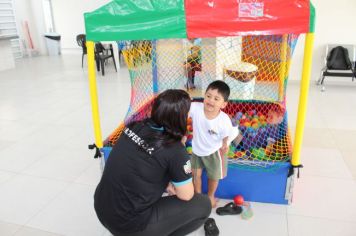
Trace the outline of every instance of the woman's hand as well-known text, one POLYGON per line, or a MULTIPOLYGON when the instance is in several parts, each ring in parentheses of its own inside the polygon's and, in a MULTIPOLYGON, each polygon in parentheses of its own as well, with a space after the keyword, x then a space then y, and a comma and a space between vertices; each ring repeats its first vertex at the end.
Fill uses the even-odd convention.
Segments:
POLYGON ((176 195, 176 191, 175 188, 171 182, 170 181, 166 189, 166 190, 169 196, 176 195))
POLYGON ((185 147, 185 144, 187 140, 187 136, 183 136, 181 140, 182 143, 185 147))

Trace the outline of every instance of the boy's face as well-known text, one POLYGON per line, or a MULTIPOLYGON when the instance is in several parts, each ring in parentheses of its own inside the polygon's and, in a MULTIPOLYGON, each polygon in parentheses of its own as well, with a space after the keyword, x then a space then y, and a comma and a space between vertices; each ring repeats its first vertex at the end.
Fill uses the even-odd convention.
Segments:
POLYGON ((210 89, 206 91, 204 99, 204 110, 210 113, 217 114, 219 113, 221 109, 225 108, 225 107, 227 104, 223 97, 218 91, 217 89, 211 90, 213 89, 210 89))

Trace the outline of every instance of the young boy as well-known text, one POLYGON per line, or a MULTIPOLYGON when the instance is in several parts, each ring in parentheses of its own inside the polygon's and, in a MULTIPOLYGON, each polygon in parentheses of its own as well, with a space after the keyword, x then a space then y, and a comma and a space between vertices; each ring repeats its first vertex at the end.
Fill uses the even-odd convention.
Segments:
POLYGON ((226 107, 230 91, 229 87, 225 82, 218 80, 213 82, 207 87, 203 103, 193 102, 190 109, 190 116, 192 119, 193 130, 192 151, 192 156, 191 163, 193 171, 193 180, 195 192, 201 193, 201 177, 203 168, 205 168, 208 176, 208 196, 210 199, 212 206, 215 207, 216 203, 214 195, 218 185, 219 180, 224 178, 226 176, 227 166, 227 159, 225 154, 227 153, 229 144, 228 139, 235 138, 230 136, 237 136, 238 132, 238 127, 233 127, 229 116, 221 110, 226 107))
POLYGON ((187 90, 194 89, 195 89, 194 78, 195 80, 195 73, 202 70, 201 57, 201 47, 196 45, 195 45, 191 47, 191 51, 190 56, 189 54, 185 63, 184 63, 186 78, 187 76, 187 85, 186 83, 187 90))

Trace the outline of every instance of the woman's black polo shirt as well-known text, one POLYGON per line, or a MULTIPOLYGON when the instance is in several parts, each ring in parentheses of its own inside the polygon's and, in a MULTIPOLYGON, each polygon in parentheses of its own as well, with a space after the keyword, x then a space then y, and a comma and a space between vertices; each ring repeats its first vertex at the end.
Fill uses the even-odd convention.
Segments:
POLYGON ((131 129, 126 128, 117 142, 114 146, 106 163, 101 181, 97 187, 94 198, 95 202, 95 209, 99 219, 104 225, 116 231, 125 233, 141 231, 146 227, 150 217, 153 204, 160 199, 170 180, 176 185, 181 185, 191 181, 191 174, 190 159, 183 145, 179 142, 173 144, 167 147, 156 150, 146 145, 140 136, 151 128, 148 124, 141 128, 137 129, 138 124, 131 129))

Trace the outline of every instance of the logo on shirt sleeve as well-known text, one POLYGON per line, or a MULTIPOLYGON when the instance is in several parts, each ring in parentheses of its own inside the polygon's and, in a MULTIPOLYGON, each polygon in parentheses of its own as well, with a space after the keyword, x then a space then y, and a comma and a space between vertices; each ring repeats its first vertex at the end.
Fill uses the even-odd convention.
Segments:
POLYGON ((186 174, 190 174, 192 172, 191 169, 191 163, 189 159, 183 167, 184 171, 186 174))

